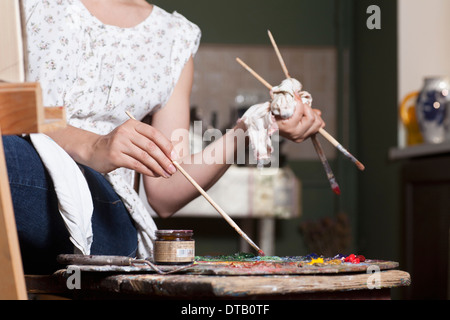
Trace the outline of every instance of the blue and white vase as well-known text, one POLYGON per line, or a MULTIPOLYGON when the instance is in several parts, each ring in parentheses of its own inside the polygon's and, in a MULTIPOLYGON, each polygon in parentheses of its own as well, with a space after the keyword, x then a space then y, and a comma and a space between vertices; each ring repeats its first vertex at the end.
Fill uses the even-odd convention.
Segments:
POLYGON ((425 142, 434 144, 441 143, 445 140, 448 129, 448 116, 450 105, 450 96, 449 92, 450 88, 450 84, 448 78, 444 77, 431 77, 425 79, 423 88, 418 97, 418 100, 416 106, 416 114, 418 123, 425 142))

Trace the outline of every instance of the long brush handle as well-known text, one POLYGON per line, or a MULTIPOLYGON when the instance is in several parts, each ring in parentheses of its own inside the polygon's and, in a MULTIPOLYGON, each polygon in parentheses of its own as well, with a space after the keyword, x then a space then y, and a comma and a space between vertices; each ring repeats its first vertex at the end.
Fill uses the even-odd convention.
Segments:
POLYGON ((272 34, 270 31, 271 30, 268 30, 268 34, 271 42, 275 50, 277 56, 282 68, 286 78, 291 78, 289 72, 282 56, 277 44, 276 43, 272 34))
POLYGON ((335 194, 340 195, 340 189, 333 172, 324 153, 320 143, 316 135, 312 135, 311 138, 312 142, 321 161, 323 165, 332 189, 335 194))
MULTIPOLYGON (((238 233, 244 239, 257 251, 259 255, 263 256, 265 255, 264 251, 259 248, 240 228, 222 208, 206 193, 203 189, 184 169, 176 160, 172 160, 172 162, 179 172, 181 172, 186 179, 197 189, 200 193, 219 213, 238 233)), ((126 111, 126 113, 131 119, 136 120, 134 116, 130 112, 126 111)))
POLYGON ((359 170, 363 171, 365 170, 365 166, 358 160, 349 152, 333 137, 327 132, 324 129, 320 128, 319 133, 331 143, 343 154, 353 162, 357 166, 359 170))
POLYGON ((240 228, 222 208, 206 193, 203 189, 184 169, 177 161, 173 161, 173 163, 177 168, 186 178, 201 194, 218 212, 222 216, 239 234, 242 237, 261 255, 264 256, 265 254, 240 228))

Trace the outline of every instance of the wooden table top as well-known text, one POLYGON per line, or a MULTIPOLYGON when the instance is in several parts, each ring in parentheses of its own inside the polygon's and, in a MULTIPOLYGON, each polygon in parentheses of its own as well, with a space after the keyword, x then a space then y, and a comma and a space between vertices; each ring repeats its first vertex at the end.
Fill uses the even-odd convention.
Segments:
POLYGON ((390 289, 410 285, 411 281, 409 273, 398 270, 386 270, 375 273, 356 273, 300 275, 275 275, 231 276, 180 274, 124 274, 97 272, 81 272, 79 278, 80 289, 69 290, 67 284, 71 281, 70 277, 75 274, 74 270, 63 269, 50 276, 26 276, 28 293, 50 293, 67 295, 71 297, 83 299, 97 298, 168 299, 320 299, 343 299, 390 299, 390 289))

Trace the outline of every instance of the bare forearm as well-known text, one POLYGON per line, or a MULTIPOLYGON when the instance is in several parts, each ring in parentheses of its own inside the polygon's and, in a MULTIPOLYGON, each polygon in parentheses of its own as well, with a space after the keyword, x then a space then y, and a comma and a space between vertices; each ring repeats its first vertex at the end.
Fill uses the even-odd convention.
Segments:
POLYGON ((156 129, 144 123, 134 120, 128 120, 108 134, 104 135, 100 135, 70 126, 60 130, 52 132, 49 136, 55 140, 76 162, 86 165, 101 173, 107 173, 121 167, 127 168, 149 176, 157 177, 162 176, 168 179, 176 170, 172 164, 170 159, 173 148, 171 142, 167 139, 156 129))
POLYGON ((67 127, 51 132, 47 134, 49 136, 59 145, 77 162, 89 166, 93 166, 90 162, 92 151, 92 147, 100 135, 68 125, 67 127))
MULTIPOLYGON (((236 127, 229 131, 223 136, 209 145, 201 152, 190 156, 179 161, 183 167, 196 182, 206 191, 217 182, 231 165, 236 162, 236 157, 241 155, 245 157, 245 147, 247 143, 243 124, 238 124, 236 127)), ((189 202, 199 196, 199 192, 192 185, 179 171, 168 180, 156 179, 149 177, 144 177, 144 182, 148 200, 151 205, 161 217, 168 217, 180 209, 189 202)))

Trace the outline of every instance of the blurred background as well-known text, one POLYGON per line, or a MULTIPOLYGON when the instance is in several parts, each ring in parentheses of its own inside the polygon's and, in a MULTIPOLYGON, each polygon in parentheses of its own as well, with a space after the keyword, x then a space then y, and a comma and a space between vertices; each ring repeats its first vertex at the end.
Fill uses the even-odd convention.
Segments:
MULTIPOLYGON (((192 120, 202 120, 203 127, 196 131, 201 134, 208 128, 216 128, 222 132, 231 127, 248 105, 269 100, 268 91, 234 60, 238 56, 273 85, 279 84, 284 76, 267 35, 270 28, 280 48, 292 77, 297 78, 314 97, 314 107, 321 109, 327 125, 326 130, 366 166, 366 170, 361 172, 326 140, 319 137, 342 192, 339 197, 332 192, 323 168, 310 141, 297 145, 281 140, 279 144, 279 172, 260 180, 253 171, 254 164, 237 166, 212 193, 214 199, 251 235, 273 255, 290 256, 314 253, 326 255, 357 253, 372 259, 399 261, 400 269, 411 273, 412 286, 396 290, 393 297, 405 299, 448 299, 450 295, 449 232, 450 200, 450 141, 448 131, 448 82, 444 78, 450 76, 450 0, 296 0, 235 0, 221 1, 199 0, 157 0, 151 2, 168 11, 177 11, 202 28, 202 43, 195 58, 196 70, 192 101, 192 120)), ((202 199, 198 199, 173 218, 165 220, 155 219, 159 228, 194 229, 197 255, 231 254, 245 249, 235 231, 214 212, 208 212, 202 199)))

